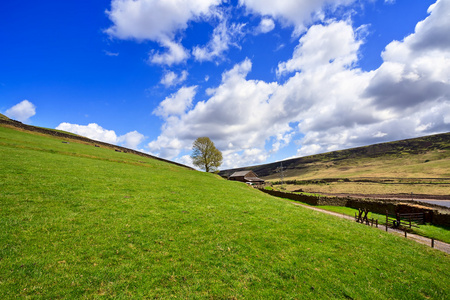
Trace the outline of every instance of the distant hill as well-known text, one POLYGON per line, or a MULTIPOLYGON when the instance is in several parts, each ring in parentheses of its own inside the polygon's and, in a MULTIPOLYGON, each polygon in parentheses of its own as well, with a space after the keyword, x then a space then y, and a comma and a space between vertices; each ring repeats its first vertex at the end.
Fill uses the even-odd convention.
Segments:
POLYGON ((277 168, 283 163, 284 177, 288 179, 305 179, 372 177, 383 177, 432 178, 441 178, 450 177, 450 133, 444 133, 435 135, 378 144, 297 158, 268 164, 223 170, 219 174, 223 176, 230 176, 234 171, 251 170, 266 180, 276 180, 280 178, 277 168))

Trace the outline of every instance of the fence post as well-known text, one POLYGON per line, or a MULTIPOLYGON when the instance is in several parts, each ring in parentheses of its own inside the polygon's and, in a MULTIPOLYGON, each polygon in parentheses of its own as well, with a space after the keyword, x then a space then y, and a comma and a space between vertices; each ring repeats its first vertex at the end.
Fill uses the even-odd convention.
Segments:
POLYGON ((386 210, 386 225, 385 223, 386 228, 386 232, 388 232, 388 210, 386 210))
POLYGON ((434 248, 434 238, 432 238, 431 241, 431 247, 434 248))

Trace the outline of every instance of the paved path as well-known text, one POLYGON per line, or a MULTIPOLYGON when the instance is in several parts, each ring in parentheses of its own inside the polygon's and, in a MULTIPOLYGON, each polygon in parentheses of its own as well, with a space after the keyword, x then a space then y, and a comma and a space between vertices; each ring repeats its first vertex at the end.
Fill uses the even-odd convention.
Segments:
MULTIPOLYGON (((350 220, 355 221, 355 218, 350 216, 334 212, 329 211, 315 207, 310 206, 299 203, 292 203, 295 205, 301 206, 310 209, 321 212, 331 215, 350 220)), ((419 243, 427 245, 431 247, 432 241, 431 239, 418 235, 410 233, 407 233, 407 238, 415 241, 419 243)), ((435 240, 434 243, 434 248, 443 252, 450 254, 450 244, 435 240)), ((399 230, 388 227, 388 232, 402 236, 405 236, 404 231, 399 230)), ((378 225, 378 229, 386 231, 386 225, 378 225)), ((366 226, 368 225, 363 225, 366 226)))

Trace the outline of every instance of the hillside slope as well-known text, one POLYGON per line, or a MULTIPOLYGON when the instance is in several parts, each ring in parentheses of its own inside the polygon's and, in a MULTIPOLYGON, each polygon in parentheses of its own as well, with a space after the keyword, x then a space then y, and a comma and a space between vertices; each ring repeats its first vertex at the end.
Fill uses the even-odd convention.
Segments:
POLYGON ((0 113, 0 120, 10 120, 8 117, 0 113))
POLYGON ((73 299, 88 298, 127 299, 131 298, 242 299, 317 299, 322 298, 385 299, 444 299, 450 292, 449 256, 425 246, 358 224, 298 207, 285 200, 271 197, 240 183, 226 181, 215 175, 196 171, 155 159, 93 146, 75 141, 69 143, 57 136, 45 136, 41 133, 19 131, 0 125, 0 278, 0 294, 2 299, 32 298, 41 299, 73 299))
MULTIPOLYGON (((436 135, 378 144, 350 149, 291 159, 282 161, 285 179, 300 179, 345 178, 366 177, 389 178, 450 178, 450 132, 436 135)), ((280 167, 280 162, 220 171, 219 175, 228 176, 236 171, 245 170, 251 170, 255 172, 261 177, 268 180, 279 180, 280 176, 276 169, 280 167)))
POLYGON ((176 162, 171 161, 138 151, 124 147, 110 144, 108 143, 90 139, 89 138, 72 133, 64 131, 40 127, 24 124, 18 121, 10 119, 5 116, 5 118, 0 118, 0 126, 3 126, 13 128, 17 130, 41 134, 61 138, 67 141, 72 141, 98 147, 103 147, 108 149, 112 149, 119 152, 129 153, 162 161, 180 166, 191 169, 194 169, 192 168, 176 162))

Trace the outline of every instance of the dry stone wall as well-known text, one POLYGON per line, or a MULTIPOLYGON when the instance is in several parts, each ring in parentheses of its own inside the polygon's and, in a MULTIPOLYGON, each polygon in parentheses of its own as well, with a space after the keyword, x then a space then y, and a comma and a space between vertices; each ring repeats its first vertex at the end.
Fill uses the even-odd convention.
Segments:
POLYGON ((386 214, 386 211, 393 216, 396 213, 402 213, 425 212, 428 217, 426 221, 436 225, 438 225, 450 227, 450 214, 440 213, 438 210, 421 206, 416 203, 410 205, 397 200, 375 199, 359 199, 347 197, 348 198, 337 197, 315 196, 282 192, 271 190, 259 189, 263 192, 277 197, 284 198, 317 206, 342 206, 357 209, 363 209, 367 208, 369 211, 380 214, 386 214))

